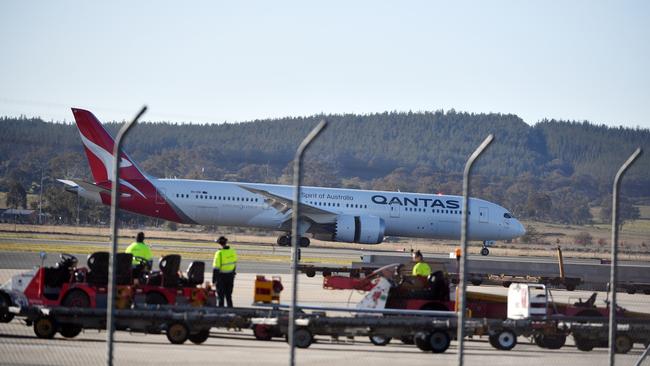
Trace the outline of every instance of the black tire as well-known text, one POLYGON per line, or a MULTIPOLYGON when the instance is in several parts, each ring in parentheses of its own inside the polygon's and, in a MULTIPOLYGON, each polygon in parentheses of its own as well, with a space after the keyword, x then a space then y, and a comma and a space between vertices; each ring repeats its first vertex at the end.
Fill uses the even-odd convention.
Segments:
POLYGON ((581 351, 588 352, 592 350, 595 346, 594 342, 588 339, 577 336, 574 334, 573 336, 576 347, 581 351))
POLYGON ((8 307, 12 305, 11 297, 10 299, 9 295, 1 291, 0 292, 0 323, 9 323, 14 318, 14 314, 9 312, 9 311, 8 307))
POLYGON ((162 294, 158 292, 150 292, 146 294, 145 299, 145 304, 150 305, 167 305, 168 303, 166 297, 162 294))
POLYGON ((643 292, 645 295, 650 295, 650 289, 644 289, 643 292))
POLYGON ((384 346, 390 343, 390 342, 392 338, 380 335, 371 335, 373 336, 369 336, 369 339, 372 344, 376 346, 384 346))
POLYGON ((413 337, 413 341, 417 348, 423 351, 428 352, 432 350, 431 347, 430 341, 431 335, 431 333, 427 332, 417 332, 413 337))
POLYGON ((172 323, 168 325, 166 335, 168 340, 173 344, 182 344, 188 339, 189 335, 189 329, 185 324, 181 323, 172 323))
POLYGON ((305 248, 305 247, 309 247, 310 243, 310 239, 306 237, 300 237, 299 246, 305 248))
POLYGON ((507 351, 512 349, 516 346, 517 342, 517 338, 515 333, 508 329, 503 329, 489 337, 493 338, 491 344, 498 349, 507 351))
POLYGON ((544 338, 544 335, 542 334, 536 334, 534 335, 533 336, 533 340, 536 345, 541 348, 547 348, 544 338))
POLYGON ((489 254, 489 249, 487 247, 483 247, 481 250, 481 255, 486 256, 490 255, 489 254))
POLYGON ((313 342, 313 337, 311 333, 308 329, 304 328, 299 328, 294 330, 294 343, 296 347, 301 348, 308 348, 313 342))
POLYGON ((333 273, 329 270, 325 270, 322 272, 322 276, 325 277, 330 277, 332 274, 333 273))
POLYGON ((268 341, 272 339, 272 334, 271 329, 269 325, 257 324, 253 326, 253 332, 256 339, 259 340, 264 341, 268 341))
POLYGON ((77 325, 71 324, 61 324, 59 328, 59 332, 63 337, 68 338, 73 338, 80 334, 82 330, 82 327, 77 325))
POLYGON ((482 280, 478 279, 474 279, 470 280, 470 281, 473 286, 480 286, 482 284, 482 280))
POLYGON ((289 246, 291 245, 291 241, 290 237, 285 235, 286 236, 282 236, 278 237, 277 242, 278 245, 281 246, 289 246))
POLYGON ((307 277, 311 278, 315 277, 316 273, 315 270, 309 269, 305 271, 305 273, 307 277))
POLYGON ((430 346, 432 353, 443 353, 450 347, 451 340, 448 333, 444 331, 440 330, 436 330, 431 333, 429 338, 430 346))
POLYGON ((400 339, 400 341, 404 344, 410 345, 414 344, 414 340, 412 336, 402 336, 400 339))
POLYGON ((567 284, 566 286, 566 290, 569 291, 574 291, 576 288, 577 287, 573 284, 567 284))
POLYGON ((629 352, 632 348, 634 343, 630 337, 626 335, 617 335, 615 338, 615 349, 616 353, 623 354, 625 354, 629 352))
POLYGON ((203 343, 209 338, 210 334, 210 329, 203 329, 198 332, 199 333, 191 334, 187 337, 192 343, 197 344, 201 344, 203 343))
POLYGON ((52 319, 48 317, 40 317, 34 322, 33 327, 34 332, 38 338, 47 339, 52 339, 56 333, 57 329, 56 325, 52 319))
POLYGON ((636 289, 632 287, 628 287, 626 290, 627 294, 631 294, 632 295, 636 293, 636 289))
POLYGON ((554 334, 550 335, 549 334, 545 335, 542 335, 542 342, 544 343, 544 347, 541 348, 554 349, 559 349, 563 347, 565 345, 566 341, 566 335, 562 334, 554 334))
POLYGON ((71 307, 86 308, 90 307, 90 299, 88 295, 82 290, 78 289, 73 289, 68 292, 65 296, 61 304, 62 306, 67 307, 71 307))

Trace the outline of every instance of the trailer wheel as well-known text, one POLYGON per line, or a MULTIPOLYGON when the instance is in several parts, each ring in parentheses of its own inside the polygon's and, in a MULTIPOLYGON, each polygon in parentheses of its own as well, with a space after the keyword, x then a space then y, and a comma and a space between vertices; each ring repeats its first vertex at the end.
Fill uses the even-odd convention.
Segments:
POLYGON ((574 291, 576 288, 577 287, 573 284, 567 284, 566 286, 566 290, 569 291, 574 291))
POLYGON ((447 332, 440 330, 434 330, 429 337, 431 350, 434 353, 443 353, 449 348, 451 340, 447 332))
POLYGON ((633 342, 631 338, 629 336, 625 335, 617 335, 615 339, 615 347, 616 353, 622 354, 626 354, 627 353, 631 350, 633 346, 633 342))
POLYGON ((636 293, 636 289, 633 287, 628 287, 626 290, 627 294, 634 294, 636 293))
POLYGON ((68 338, 73 338, 80 334, 83 328, 77 325, 69 324, 61 324, 59 328, 59 332, 63 337, 68 338))
POLYGON ((503 329, 490 336, 490 344, 496 348, 500 350, 510 350, 515 347, 517 343, 517 339, 515 333, 508 329, 503 329))
POLYGON ((470 281, 473 286, 480 286, 482 284, 482 280, 480 279, 471 279, 470 281))
POLYGON ((167 328, 166 335, 171 344, 183 344, 187 340, 189 336, 189 332, 188 328, 185 324, 181 323, 171 323, 167 328))
POLYGON ((145 299, 145 303, 148 305, 164 305, 168 304, 167 298, 165 296, 158 292, 150 292, 146 294, 145 299))
POLYGON ((9 306, 13 305, 12 304, 12 302, 8 294, 4 293, 5 292, 0 291, 0 323, 7 323, 11 321, 14 317, 14 314, 9 312, 9 306))
POLYGON ((392 338, 381 335, 371 335, 373 336, 369 336, 369 339, 372 344, 376 346, 384 346, 388 344, 389 344, 392 338))
POLYGON ((308 329, 303 328, 299 328, 294 330, 294 343, 296 347, 301 348, 307 348, 311 345, 313 341, 313 337, 311 333, 308 329))
POLYGON ((197 344, 201 344, 205 342, 209 337, 210 333, 210 329, 203 329, 198 332, 199 333, 191 334, 187 337, 192 343, 197 344))
POLYGON ((594 342, 586 338, 583 338, 574 334, 573 336, 576 347, 581 351, 587 352, 592 351, 595 345, 594 342))
POLYGON ((413 337, 413 341, 417 348, 423 351, 430 351, 432 350, 430 341, 431 339, 431 333, 427 332, 417 332, 413 337))
POLYGON ((270 326, 268 325, 261 324, 257 324, 253 326, 253 332, 256 339, 259 340, 264 341, 268 341, 272 339, 272 335, 270 326))
POLYGON ((90 300, 87 294, 83 290, 77 289, 73 289, 66 294, 61 304, 66 307, 71 307, 86 308, 90 307, 90 300))
POLYGON ((489 254, 489 249, 487 247, 483 247, 480 252, 482 256, 488 256, 489 254))
POLYGON ((400 341, 404 344, 410 345, 414 344, 414 338, 409 336, 402 336, 400 339, 400 341))
POLYGON ((56 327, 53 320, 49 317, 44 316, 39 318, 34 322, 33 327, 34 332, 38 338, 48 339, 52 339, 56 333, 56 327))
POLYGON ((535 344, 541 348, 554 349, 559 349, 565 345, 566 341, 566 335, 562 334, 536 334, 534 337, 535 344))
POLYGON ((650 289, 644 289, 643 292, 645 295, 650 295, 650 289))
POLYGON ((315 270, 311 269, 309 269, 305 271, 306 276, 310 278, 315 277, 316 273, 315 270))

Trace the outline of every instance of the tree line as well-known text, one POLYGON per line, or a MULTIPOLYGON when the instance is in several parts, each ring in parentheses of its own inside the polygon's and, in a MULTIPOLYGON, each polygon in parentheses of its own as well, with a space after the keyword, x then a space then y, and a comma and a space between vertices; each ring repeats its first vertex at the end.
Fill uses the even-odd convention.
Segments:
MULTIPOLYGON (((519 217, 557 223, 582 224, 601 219, 592 217, 588 208, 601 205, 611 193, 612 180, 617 169, 637 146, 648 147, 650 140, 650 130, 607 126, 575 121, 544 120, 531 127, 513 114, 479 114, 440 110, 433 112, 388 112, 365 115, 322 115, 222 124, 183 124, 167 122, 140 123, 130 135, 124 148, 143 170, 157 177, 225 180, 291 184, 291 160, 300 141, 321 118, 330 121, 327 129, 306 154, 305 184, 317 186, 409 191, 427 193, 461 194, 463 167, 468 156, 489 133, 495 134, 496 140, 477 163, 473 195, 502 204, 519 217)), ((92 178, 75 124, 46 122, 36 118, 0 118, 0 155, 0 191, 7 192, 18 184, 27 192, 40 192, 41 177, 45 177, 45 211, 69 221, 76 219, 77 203, 73 196, 66 198, 62 185, 55 183, 54 178, 92 178)), ((626 175, 622 189, 630 204, 648 204, 650 200, 650 159, 642 158, 626 175)), ((83 201, 79 206, 80 215, 90 223, 101 222, 105 212, 83 201)), ((109 122, 104 125, 114 136, 121 123, 109 122)), ((147 219, 132 216, 129 220, 140 222, 147 219)))

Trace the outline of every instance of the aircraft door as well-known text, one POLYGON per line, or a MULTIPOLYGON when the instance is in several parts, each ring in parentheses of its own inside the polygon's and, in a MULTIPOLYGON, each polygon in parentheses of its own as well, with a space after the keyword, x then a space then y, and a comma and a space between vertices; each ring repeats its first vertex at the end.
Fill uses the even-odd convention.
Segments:
POLYGON ((488 223, 489 221, 489 211, 487 207, 480 207, 479 210, 479 222, 482 223, 488 223))
POLYGON ((400 216, 401 206, 397 204, 390 204, 389 207, 390 213, 390 217, 393 218, 399 218, 400 216))

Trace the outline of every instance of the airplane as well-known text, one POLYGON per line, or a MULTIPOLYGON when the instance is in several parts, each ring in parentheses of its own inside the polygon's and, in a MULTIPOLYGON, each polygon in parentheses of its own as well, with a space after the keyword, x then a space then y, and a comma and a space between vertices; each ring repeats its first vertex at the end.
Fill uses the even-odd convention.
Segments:
MULTIPOLYGON (((301 189, 299 228, 301 248, 311 244, 307 234, 316 239, 327 241, 368 244, 380 244, 389 236, 456 240, 460 238, 463 196, 313 187, 306 186, 301 189)), ((291 229, 293 186, 269 184, 179 179, 164 179, 152 177, 143 172, 123 150, 120 157, 120 208, 139 214, 185 224, 254 227, 283 232, 276 242, 281 246, 291 246, 291 229)), ((110 205, 110 195, 114 178, 112 169, 114 140, 89 110, 71 108, 78 128, 94 181, 59 179, 69 191, 91 200, 110 205)), ((468 240, 483 241, 482 255, 489 255, 488 247, 496 240, 509 240, 525 234, 525 228, 508 210, 496 204, 477 198, 470 198, 468 214, 468 240)))

